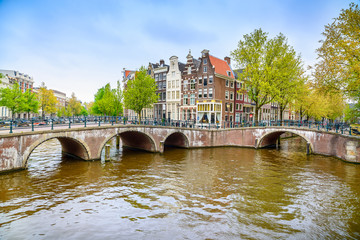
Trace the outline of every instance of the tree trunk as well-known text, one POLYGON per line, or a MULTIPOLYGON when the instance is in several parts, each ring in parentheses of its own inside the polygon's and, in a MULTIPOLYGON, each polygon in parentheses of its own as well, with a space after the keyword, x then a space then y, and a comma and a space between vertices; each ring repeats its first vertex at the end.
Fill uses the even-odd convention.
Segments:
POLYGON ((256 102, 255 109, 255 110, 253 118, 253 125, 257 126, 258 124, 258 120, 257 122, 258 118, 258 113, 259 109, 257 104, 256 102))

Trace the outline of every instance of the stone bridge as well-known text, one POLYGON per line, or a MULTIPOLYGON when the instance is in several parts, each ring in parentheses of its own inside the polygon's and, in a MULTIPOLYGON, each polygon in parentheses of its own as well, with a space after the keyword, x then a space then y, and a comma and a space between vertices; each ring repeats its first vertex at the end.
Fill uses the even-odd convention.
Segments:
POLYGON ((228 129, 216 129, 212 130, 154 126, 126 125, 89 127, 17 133, 0 135, 0 172, 26 168, 29 156, 36 147, 42 143, 54 138, 58 139, 61 144, 63 153, 85 160, 97 160, 101 158, 101 153, 104 147, 109 140, 117 136, 121 138, 123 146, 126 146, 152 152, 163 153, 165 144, 185 148, 213 147, 228 146, 260 148, 276 145, 281 134, 286 133, 293 133, 303 138, 307 143, 307 152, 312 153, 333 156, 349 162, 360 163, 360 138, 310 129, 287 127, 259 127, 228 129))

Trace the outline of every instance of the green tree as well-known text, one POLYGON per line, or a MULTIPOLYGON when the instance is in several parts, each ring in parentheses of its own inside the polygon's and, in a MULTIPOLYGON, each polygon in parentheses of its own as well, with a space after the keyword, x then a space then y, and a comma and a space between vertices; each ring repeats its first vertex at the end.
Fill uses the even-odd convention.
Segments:
POLYGON ((147 108, 151 108, 158 99, 158 95, 156 93, 156 89, 157 89, 155 81, 151 76, 147 74, 145 67, 142 66, 139 71, 137 71, 133 80, 128 81, 127 86, 124 92, 124 100, 126 108, 134 110, 138 115, 141 122, 141 113, 142 109, 147 108))
POLYGON ((12 119, 14 119, 15 114, 18 113, 22 112, 24 109, 24 97, 22 92, 18 83, 14 83, 11 87, 1 88, 0 91, 0 105, 6 107, 11 111, 12 115, 12 119))
POLYGON ((348 97, 354 103, 353 107, 346 109, 346 119, 354 119, 360 116, 360 31, 360 10, 358 4, 351 3, 348 9, 342 9, 339 16, 331 23, 325 26, 325 31, 322 33, 325 39, 321 40, 321 47, 317 50, 319 62, 315 64, 313 73, 316 86, 324 92, 331 93, 342 94, 348 97))
POLYGON ((293 99, 294 93, 286 93, 289 89, 297 84, 303 73, 301 60, 292 47, 288 45, 286 37, 281 33, 272 39, 268 39, 268 33, 264 32, 260 29, 256 29, 252 33, 244 35, 244 40, 240 40, 238 44, 238 48, 231 52, 231 54, 237 64, 242 70, 239 74, 239 78, 246 83, 246 89, 240 90, 247 93, 249 97, 255 104, 255 124, 258 120, 259 109, 264 105, 276 101, 280 101, 280 105, 285 109, 286 105, 293 99))
POLYGON ((342 92, 349 96, 351 96, 359 91, 360 87, 360 10, 357 4, 351 3, 348 9, 342 9, 340 14, 332 23, 325 26, 325 31, 323 32, 324 40, 320 41, 322 43, 321 47, 317 50, 319 61, 315 66, 314 74, 318 87, 323 88, 327 91, 331 91, 342 92))
POLYGON ((123 112, 123 94, 120 86, 120 82, 118 81, 117 83, 118 85, 116 89, 111 89, 111 87, 110 83, 106 84, 106 85, 98 90, 98 91, 95 95, 95 99, 94 103, 92 107, 92 111, 96 114, 100 114, 110 116, 117 116, 122 114, 123 112))
POLYGON ((39 106, 39 102, 35 93, 31 92, 31 91, 29 88, 24 94, 23 92, 24 102, 24 106, 23 111, 28 113, 28 117, 30 116, 30 112, 37 113, 38 113, 39 106))
POLYGON ((87 109, 83 106, 82 107, 80 114, 80 115, 84 116, 88 116, 89 114, 87 109))

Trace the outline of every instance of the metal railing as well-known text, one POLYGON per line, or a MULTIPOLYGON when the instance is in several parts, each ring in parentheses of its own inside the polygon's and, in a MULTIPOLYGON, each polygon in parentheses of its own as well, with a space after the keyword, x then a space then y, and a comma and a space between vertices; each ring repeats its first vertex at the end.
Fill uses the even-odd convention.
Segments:
POLYGON ((60 127, 65 128, 94 126, 111 125, 139 125, 164 126, 186 128, 209 129, 229 129, 255 127, 286 127, 303 128, 349 135, 360 135, 360 132, 356 129, 352 129, 350 125, 340 122, 331 123, 327 122, 291 120, 275 121, 261 121, 257 123, 253 122, 239 121, 240 122, 230 121, 224 121, 220 123, 201 122, 197 122, 193 120, 175 120, 167 119, 145 118, 141 119, 141 121, 135 117, 130 118, 124 117, 102 116, 92 116, 88 117, 80 117, 58 118, 41 119, 35 118, 29 120, 21 119, 10 120, 4 121, 0 121, 0 131, 8 131, 12 133, 16 130, 23 130, 32 131, 44 129, 44 128, 53 130, 60 127))

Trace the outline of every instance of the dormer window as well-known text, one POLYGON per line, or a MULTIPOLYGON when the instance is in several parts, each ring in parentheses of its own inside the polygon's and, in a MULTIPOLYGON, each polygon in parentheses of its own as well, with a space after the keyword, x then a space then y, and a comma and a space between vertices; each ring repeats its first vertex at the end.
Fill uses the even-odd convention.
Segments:
POLYGON ((230 78, 231 76, 231 71, 227 71, 227 74, 230 78))

